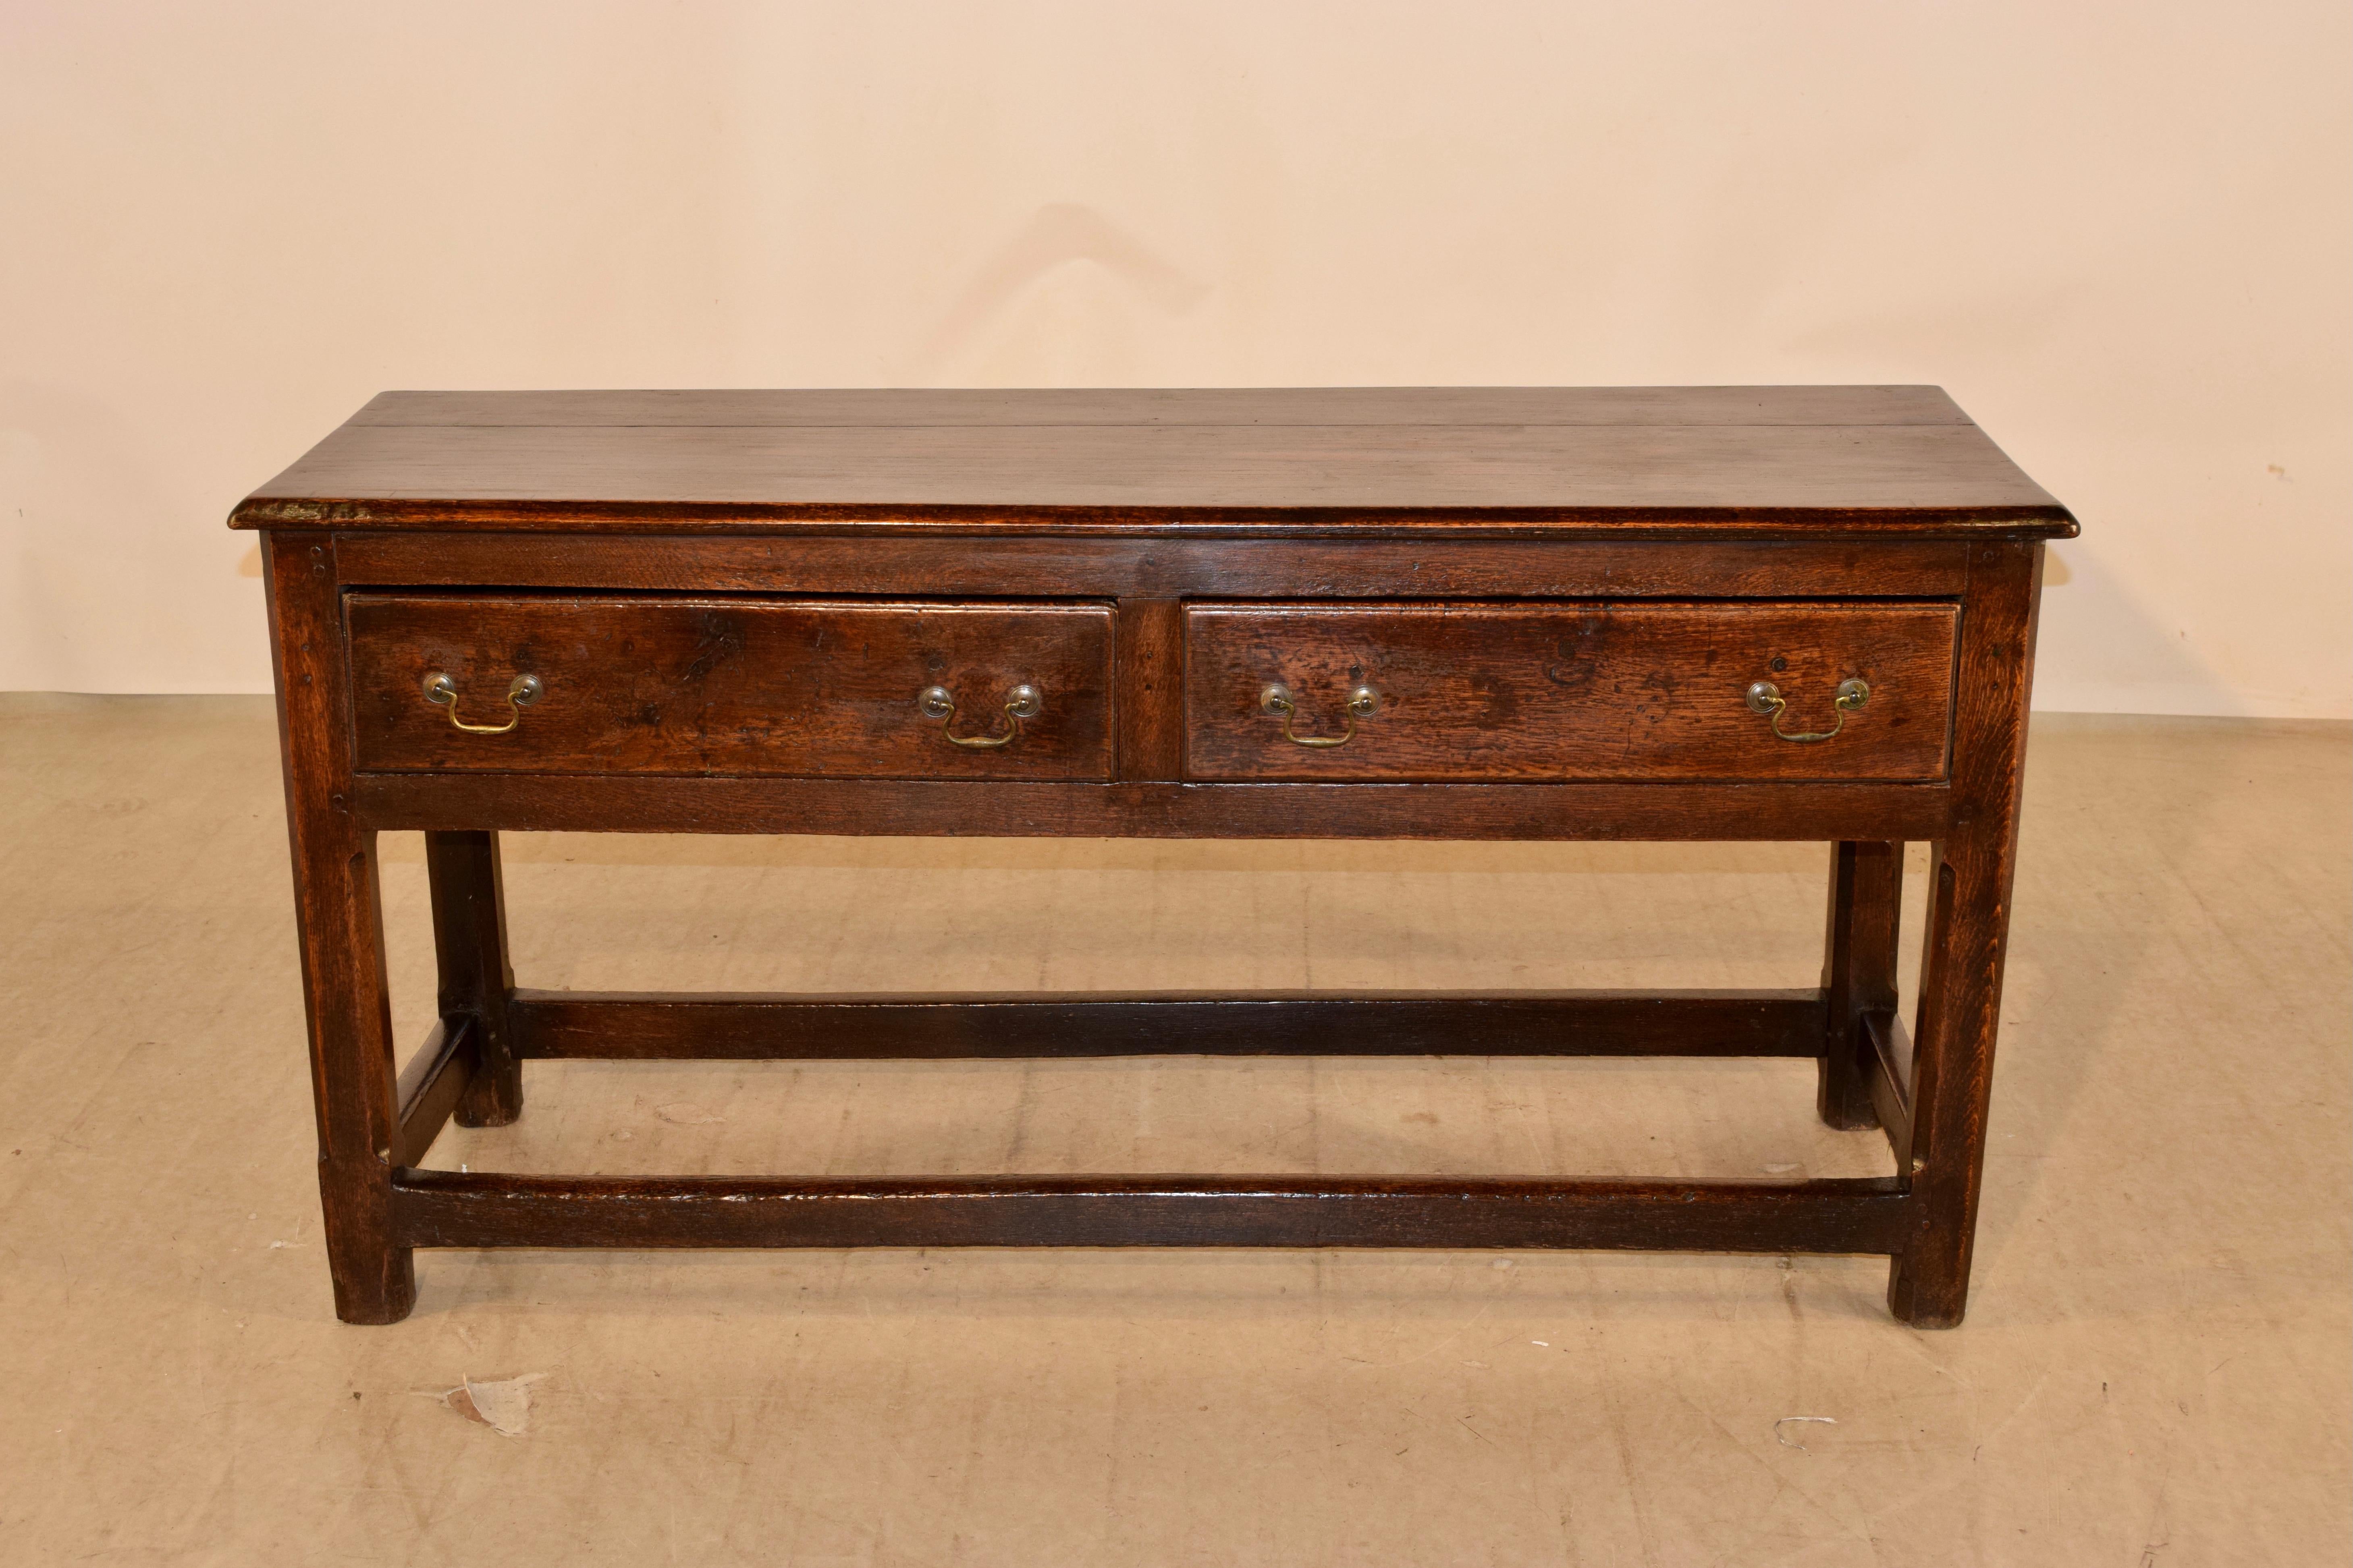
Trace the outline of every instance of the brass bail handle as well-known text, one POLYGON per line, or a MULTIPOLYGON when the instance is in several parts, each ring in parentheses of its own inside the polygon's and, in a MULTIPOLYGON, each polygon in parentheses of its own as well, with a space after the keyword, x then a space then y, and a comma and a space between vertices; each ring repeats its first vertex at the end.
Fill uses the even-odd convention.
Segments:
POLYGON ((1754 712, 1769 716, 1773 733, 1778 738, 1790 742, 1808 743, 1829 741, 1841 731, 1846 714, 1862 709, 1870 696, 1870 686, 1862 679, 1851 678, 1842 680, 1836 689, 1833 706, 1839 715, 1832 728, 1826 731, 1790 733, 1781 728, 1781 719, 1788 703, 1772 682, 1760 680, 1749 685, 1746 696, 1746 706, 1754 712))
POLYGON ((521 721, 522 710, 537 701, 544 693, 543 682, 533 674, 518 674, 511 682, 505 694, 511 715, 503 724, 471 724, 459 718, 458 690, 453 679, 444 671, 428 672, 423 682, 424 695, 428 703, 447 708, 450 724, 459 731, 479 734, 503 734, 515 729, 521 721))
POLYGON ((1036 685, 1025 681, 1012 688, 1003 707, 1008 726, 1001 734, 958 736, 949 728, 958 707, 951 689, 942 685, 928 686, 917 697, 919 710, 925 717, 940 722, 942 737, 954 745, 982 750, 1008 745, 1021 738, 1023 720, 1035 718, 1042 711, 1042 695, 1036 685))
POLYGON ((1300 746, 1321 749, 1336 747, 1345 744, 1356 735, 1356 720, 1372 716, 1379 708, 1379 695, 1368 685, 1359 684, 1350 691, 1345 706, 1345 728, 1339 736, 1299 735, 1294 727, 1297 712, 1295 700, 1287 687, 1280 683, 1270 683, 1260 693, 1260 707, 1262 711, 1282 715, 1282 738, 1300 746))

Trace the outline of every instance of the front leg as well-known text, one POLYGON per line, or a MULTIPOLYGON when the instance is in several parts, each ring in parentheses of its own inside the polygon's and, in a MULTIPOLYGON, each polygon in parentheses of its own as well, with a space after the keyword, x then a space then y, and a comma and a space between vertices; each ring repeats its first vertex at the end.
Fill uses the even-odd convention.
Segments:
POLYGON ((1914 1057, 1910 1179, 1913 1208, 1909 1245, 1893 1259, 1888 1299, 1894 1316, 1925 1329, 1956 1326, 1965 1312, 1974 1246, 2017 844, 2035 619, 2042 555, 2040 543, 1973 544, 1957 672, 1952 828, 1934 849, 1914 1057))
POLYGON ((374 832, 362 830, 353 816, 346 670, 331 536, 269 533, 265 554, 282 734, 288 816, 318 1130, 324 1237, 339 1318, 353 1323, 389 1323, 404 1318, 415 1304, 412 1250, 396 1242, 390 1213, 392 1171, 399 1140, 395 1062, 374 832))

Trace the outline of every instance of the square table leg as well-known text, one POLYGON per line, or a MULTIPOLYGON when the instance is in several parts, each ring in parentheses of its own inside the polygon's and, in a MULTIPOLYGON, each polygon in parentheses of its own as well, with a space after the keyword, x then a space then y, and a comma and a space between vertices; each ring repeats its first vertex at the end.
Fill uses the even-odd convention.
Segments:
POLYGON ((1975 1237, 2016 851, 2042 547, 2040 543, 1973 544, 1957 672, 1952 826, 1946 841, 1934 845, 1913 1066, 1913 1123, 1909 1148, 1915 1229, 1892 1265, 1888 1300, 1894 1315, 1918 1327, 1955 1327, 1965 1312, 1975 1237))
POLYGON ((1827 1026, 1819 1078, 1818 1110, 1824 1123, 1840 1130, 1868 1130, 1880 1125, 1870 1092, 1874 1058, 1862 1022, 1866 1013, 1894 1010, 1897 1001, 1897 952, 1905 847, 1901 843, 1862 841, 1833 844, 1823 986, 1827 1005, 1827 1026))
POLYGON ((520 1116, 522 1103, 520 1066, 512 1052, 507 1009, 513 982, 505 933, 502 879, 497 835, 480 831, 427 831, 424 836, 438 972, 438 1012, 446 1022, 465 1015, 477 1023, 471 1076, 454 1112, 459 1126, 507 1126, 520 1116))
POLYGON ((390 1209, 392 1176, 400 1134, 375 834, 360 828, 353 816, 343 647, 331 535, 267 534, 264 569, 270 600, 295 900, 318 1127, 324 1235, 338 1316, 352 1323, 386 1323, 405 1318, 416 1300, 412 1251, 395 1243, 390 1209))

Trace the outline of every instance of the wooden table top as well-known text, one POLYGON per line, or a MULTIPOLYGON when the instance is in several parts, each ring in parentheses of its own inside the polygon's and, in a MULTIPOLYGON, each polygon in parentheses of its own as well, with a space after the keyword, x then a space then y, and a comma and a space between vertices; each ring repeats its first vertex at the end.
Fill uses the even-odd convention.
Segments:
POLYGON ((1773 387, 385 392, 234 510, 231 526, 419 530, 461 527, 619 532, 851 531, 959 532, 1393 534, 2066 537, 2077 531, 2071 514, 2013 464, 1939 388, 1922 386, 1773 387))

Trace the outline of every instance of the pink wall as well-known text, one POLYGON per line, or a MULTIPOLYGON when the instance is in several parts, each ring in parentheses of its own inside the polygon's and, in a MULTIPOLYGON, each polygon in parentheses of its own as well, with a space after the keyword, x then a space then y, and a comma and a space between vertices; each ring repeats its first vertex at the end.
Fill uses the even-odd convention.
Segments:
POLYGON ((619 4, 115 5, 9 0, 0 26, 0 688, 259 691, 269 681, 251 542, 220 528, 229 504, 383 387, 563 385, 1940 382, 2085 522, 2085 537, 2055 551, 2039 702, 2061 709, 2351 716, 2353 129, 2346 79, 2353 13, 2338 2, 2213 5, 1641 4, 619 4))

